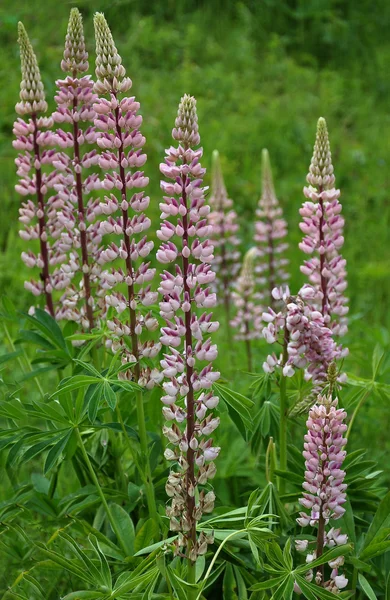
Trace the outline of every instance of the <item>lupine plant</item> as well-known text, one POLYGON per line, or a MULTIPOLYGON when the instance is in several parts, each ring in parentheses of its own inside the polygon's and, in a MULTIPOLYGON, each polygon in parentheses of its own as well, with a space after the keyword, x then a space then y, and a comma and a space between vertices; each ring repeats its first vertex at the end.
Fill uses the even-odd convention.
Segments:
POLYGON ((62 251, 69 255, 61 268, 73 281, 77 272, 81 273, 81 280, 77 282, 77 287, 68 285, 61 301, 57 317, 79 322, 86 328, 93 329, 96 312, 103 309, 102 302, 98 293, 93 293, 91 286, 97 287, 100 280, 101 270, 97 261, 99 246, 101 242, 100 223, 95 221, 94 209, 96 201, 93 192, 101 186, 97 174, 88 173, 88 169, 98 163, 98 156, 95 146, 91 151, 82 152, 84 144, 96 145, 97 134, 93 124, 95 116, 93 105, 97 98, 93 90, 93 82, 90 76, 83 74, 89 69, 88 56, 85 46, 82 18, 78 8, 71 9, 66 37, 64 54, 61 64, 62 71, 67 74, 66 78, 57 80, 56 109, 52 116, 55 123, 63 125, 66 129, 56 129, 56 145, 63 150, 69 149, 69 153, 58 152, 53 163, 59 173, 56 188, 58 194, 57 209, 57 220, 64 225, 59 243, 62 251))
POLYGON ((44 295, 47 308, 50 314, 54 317, 55 311, 52 293, 54 288, 62 287, 60 273, 52 274, 52 266, 56 264, 58 258, 50 243, 51 236, 56 236, 59 225, 56 219, 55 200, 47 195, 53 184, 53 172, 43 173, 43 166, 51 163, 52 151, 48 149, 53 145, 54 137, 51 129, 53 122, 52 117, 44 117, 48 107, 37 60, 23 24, 19 23, 18 28, 22 76, 20 87, 20 101, 16 105, 15 110, 21 116, 15 121, 13 131, 16 138, 13 145, 16 150, 20 151, 16 163, 19 180, 15 190, 27 199, 20 208, 20 220, 24 227, 20 232, 21 239, 28 241, 39 240, 39 251, 34 253, 31 249, 22 253, 22 259, 29 268, 38 267, 40 271, 39 280, 26 281, 25 286, 35 296, 44 295))
POLYGON ((213 268, 216 274, 215 284, 217 295, 223 302, 228 322, 230 318, 231 295, 235 280, 240 268, 239 261, 240 257, 239 246, 237 215, 233 207, 233 202, 228 196, 223 176, 219 152, 214 149, 212 157, 212 183, 210 197, 210 204, 211 210, 208 217, 209 222, 212 227, 210 235, 214 246, 213 268))
POLYGON ((287 224, 285 220, 275 192, 271 167, 268 150, 263 148, 262 155, 262 193, 256 213, 257 219, 255 226, 254 240, 256 244, 258 259, 255 266, 256 282, 256 298, 261 305, 267 303, 270 307, 274 307, 276 300, 272 293, 273 289, 283 283, 290 277, 287 270, 288 260, 285 256, 288 245, 283 239, 287 236, 287 224))
POLYGON ((162 221, 158 236, 163 242, 157 252, 157 259, 164 265, 176 262, 174 273, 163 270, 159 290, 161 295, 160 312, 167 325, 162 328, 160 342, 170 350, 161 362, 165 379, 163 386, 164 394, 161 399, 164 405, 163 414, 169 424, 164 427, 164 435, 175 448, 164 451, 167 460, 176 462, 178 468, 170 472, 166 487, 167 494, 173 499, 167 509, 171 530, 180 532, 175 544, 177 554, 184 547, 188 562, 188 582, 195 583, 196 559, 207 552, 207 545, 213 541, 213 536, 202 533, 197 537, 196 527, 203 514, 213 512, 215 496, 212 490, 207 491, 208 481, 214 478, 216 470, 214 462, 220 451, 209 437, 219 425, 219 418, 212 414, 220 399, 211 392, 212 385, 221 375, 211 367, 217 356, 217 347, 208 336, 219 328, 219 324, 208 310, 216 305, 216 296, 209 285, 216 279, 211 266, 213 247, 207 238, 212 227, 206 223, 210 209, 205 199, 202 181, 205 171, 201 166, 202 148, 197 148, 200 142, 195 98, 185 95, 181 100, 172 136, 179 146, 167 148, 165 162, 160 165, 161 172, 166 179, 161 182, 164 198, 160 206, 162 221), (176 261, 180 255, 182 264, 176 261))
MULTIPOLYGON (((51 118, 45 115, 48 109, 36 58, 23 25, 18 25, 22 68, 21 100, 16 107, 20 117, 14 125, 18 192, 26 197, 19 212, 25 228, 20 237, 32 244, 22 255, 26 266, 40 270, 40 279, 25 286, 37 296, 36 306, 17 311, 9 297, 2 298, 1 324, 5 334, 0 391, 0 451, 3 481, 0 508, 0 545, 5 571, 1 589, 3 600, 126 600, 291 600, 300 596, 310 600, 388 598, 389 588, 388 565, 390 496, 381 470, 351 434, 366 399, 390 399, 385 347, 375 347, 370 380, 353 373, 340 375, 341 361, 347 354, 336 339, 346 333, 345 261, 339 254, 343 229, 325 121, 320 119, 301 215, 304 238, 299 248, 311 256, 301 269, 310 280, 294 293, 284 284, 287 255, 280 263, 286 226, 276 200, 267 153, 263 153, 263 189, 255 247, 247 251, 231 297, 238 312, 230 323, 247 346, 247 365, 239 343, 230 343, 227 353, 221 315, 226 296, 217 297, 226 272, 214 256, 234 237, 229 252, 236 253, 236 215, 227 211, 224 230, 220 210, 230 207, 215 154, 212 196, 209 205, 195 98, 187 93, 181 98, 170 145, 160 166, 162 193, 151 200, 161 210, 158 223, 147 216, 150 201, 144 190, 150 178, 160 179, 147 164, 139 102, 127 95, 131 85, 103 13, 95 14, 96 59, 95 82, 87 73, 89 67, 80 12, 72 8, 61 67, 66 77, 58 80, 51 118), (256 298, 255 260, 268 263, 261 273, 266 310, 256 298)), ((161 140, 168 140, 169 131, 161 131, 161 140)))
POLYGON ((231 322, 232 327, 237 330, 234 336, 236 340, 244 340, 246 348, 248 370, 252 372, 252 341, 261 338, 262 324, 261 318, 262 308, 258 303, 255 293, 255 277, 254 273, 257 248, 252 248, 245 254, 241 271, 234 288, 232 296, 236 311, 235 315, 231 322))

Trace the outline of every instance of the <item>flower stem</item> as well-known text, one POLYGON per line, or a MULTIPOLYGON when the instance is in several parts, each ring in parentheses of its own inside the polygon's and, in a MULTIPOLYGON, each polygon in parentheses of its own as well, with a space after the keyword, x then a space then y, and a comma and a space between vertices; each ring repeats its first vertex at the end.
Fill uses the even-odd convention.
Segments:
MULTIPOLYGON (((283 373, 283 368, 288 360, 287 348, 289 337, 289 332, 285 327, 284 336, 282 370, 280 378, 280 413, 279 436, 279 443, 280 451, 279 449, 280 470, 285 471, 287 470, 287 396, 286 388, 287 380, 283 373)), ((280 477, 278 487, 280 495, 285 494, 285 480, 280 477)))
POLYGON ((39 214, 38 218, 40 247, 41 257, 43 265, 41 273, 41 278, 45 294, 47 307, 50 314, 53 318, 55 315, 53 301, 51 292, 48 291, 50 283, 49 266, 49 256, 47 242, 46 220, 44 195, 42 192, 42 173, 40 165, 41 158, 40 154, 40 150, 38 142, 38 133, 37 116, 35 113, 31 115, 34 128, 33 133, 33 144, 35 159, 39 164, 38 168, 35 168, 36 178, 36 185, 37 207, 39 214))
MULTIPOLYGON (((90 299, 91 295, 88 249, 88 245, 85 221, 85 210, 83 200, 83 189, 80 168, 80 160, 79 133, 78 122, 73 119, 74 162, 77 167, 76 172, 76 188, 78 208, 77 214, 79 223, 80 239, 82 258, 82 272, 84 287, 86 314, 88 319, 90 330, 94 325, 93 311, 90 299)), ((75 111, 78 104, 76 94, 73 101, 73 107, 75 111)), ((72 74, 76 78, 76 72, 72 74)))
POLYGON ((159 522, 159 518, 156 505, 154 490, 150 465, 148 443, 143 402, 143 396, 142 392, 137 392, 136 399, 138 426, 138 431, 140 439, 141 454, 144 459, 145 469, 145 489, 149 513, 149 516, 155 521, 158 526, 159 522))
MULTIPOLYGON (((196 563, 189 559, 188 558, 187 565, 187 582, 190 584, 194 585, 196 582, 196 563)), ((190 600, 195 600, 197 591, 195 587, 188 587, 187 599, 190 600)))
POLYGON ((252 355, 251 342, 249 338, 248 338, 250 331, 249 322, 245 320, 245 328, 246 340, 245 338, 246 348, 247 357, 248 371, 252 373, 252 355))
POLYGON ((120 534, 115 521, 112 515, 111 511, 98 480, 97 476, 92 465, 82 439, 79 428, 77 426, 75 429, 76 435, 84 460, 89 471, 93 482, 101 499, 103 505, 105 509, 107 517, 115 534, 117 538, 118 543, 122 548, 126 556, 127 554, 126 548, 123 545, 120 534))
POLYGON ((204 577, 198 594, 195 600, 200 600, 204 588, 207 580, 211 573, 214 565, 217 559, 225 544, 231 539, 235 536, 244 533, 246 529, 235 531, 228 535, 222 542, 215 553, 207 571, 204 577))

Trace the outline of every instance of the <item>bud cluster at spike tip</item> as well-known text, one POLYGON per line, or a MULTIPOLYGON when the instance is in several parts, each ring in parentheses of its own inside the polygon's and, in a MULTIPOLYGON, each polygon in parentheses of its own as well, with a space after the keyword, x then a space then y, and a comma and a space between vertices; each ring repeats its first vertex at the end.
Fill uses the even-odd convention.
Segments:
POLYGON ((47 108, 44 91, 36 58, 25 29, 20 22, 18 26, 22 75, 21 90, 20 94, 21 100, 16 106, 16 112, 22 116, 15 121, 13 131, 15 138, 12 145, 19 153, 15 161, 19 180, 14 189, 26 199, 19 210, 19 219, 23 226, 19 233, 22 240, 32 243, 32 248, 39 242, 39 251, 27 250, 22 253, 22 259, 28 268, 38 268, 40 272, 39 279, 31 279, 25 282, 25 288, 35 296, 45 295, 46 307, 53 317, 55 312, 52 296, 53 289, 62 290, 69 285, 70 279, 58 266, 63 262, 65 256, 58 242, 63 226, 57 218, 57 207, 59 200, 57 194, 49 196, 49 190, 54 189, 58 179, 58 173, 52 168, 57 154, 53 147, 56 142, 56 137, 51 130, 53 126, 53 118, 41 115, 47 108))
POLYGON ((130 78, 126 77, 126 71, 122 64, 122 60, 117 50, 110 30, 106 20, 102 13, 96 13, 94 16, 94 21, 96 45, 96 67, 95 71, 96 75, 95 91, 99 94, 110 94, 123 93, 129 90, 132 86, 132 82, 130 78))
MULTIPOLYGON (((304 438, 305 478, 303 485, 304 493, 299 502, 309 513, 301 512, 297 522, 302 527, 319 527, 321 519, 324 525, 323 542, 319 541, 323 548, 348 543, 347 535, 341 533, 340 529, 332 527, 327 530, 330 520, 338 520, 345 512, 346 492, 347 486, 344 482, 345 472, 341 468, 346 455, 344 447, 348 441, 343 436, 348 427, 344 422, 346 415, 344 409, 337 409, 338 400, 330 397, 319 395, 316 404, 310 408, 307 424, 308 430, 304 438)), ((339 574, 339 569, 344 563, 344 557, 340 556, 328 563, 331 569, 330 579, 325 582, 321 582, 321 573, 317 572, 315 576, 311 569, 308 573, 310 581, 314 576, 316 581, 332 592, 336 593, 347 585, 348 581, 343 574, 339 574)), ((309 550, 306 561, 309 565, 316 558, 317 550, 310 550, 310 543, 306 540, 298 540, 296 544, 297 550, 302 552, 309 550)))
POLYGON ((157 301, 157 293, 151 290, 151 282, 156 272, 147 259, 154 245, 144 233, 150 228, 151 222, 144 212, 149 207, 149 197, 143 191, 149 181, 141 169, 148 158, 142 149, 146 141, 139 129, 142 123, 142 116, 138 114, 140 106, 134 97, 121 96, 121 92, 127 91, 131 85, 131 80, 125 77, 126 73, 116 48, 108 25, 103 15, 98 12, 94 18, 96 37, 96 71, 97 81, 94 88, 98 94, 106 94, 108 98, 99 97, 94 104, 95 117, 94 124, 98 132, 97 143, 100 149, 98 164, 105 174, 100 186, 107 192, 103 200, 93 206, 94 215, 100 218, 99 234, 104 237, 115 234, 121 238, 118 244, 111 242, 99 251, 98 263, 102 267, 100 286, 105 292, 106 305, 115 309, 117 316, 106 322, 112 336, 107 342, 114 352, 120 352, 122 363, 136 364, 134 369, 120 373, 122 377, 133 378, 133 373, 139 384, 150 388, 160 381, 162 375, 155 369, 141 368, 139 360, 143 358, 154 358, 159 352, 161 345, 152 341, 141 342, 140 337, 144 329, 155 331, 159 324, 147 308, 157 301), (131 349, 125 340, 131 337, 131 349), (120 290, 121 286, 126 288, 126 295, 120 290), (117 258, 122 262, 120 267, 117 258))
POLYGON ((254 296, 255 287, 254 270, 254 264, 257 254, 257 248, 251 248, 244 257, 242 269, 234 287, 232 298, 236 311, 235 317, 231 320, 230 325, 237 330, 234 336, 236 340, 251 340, 261 338, 262 326, 262 308, 257 302, 254 296))
POLYGON ((88 69, 88 55, 85 48, 81 13, 74 7, 70 14, 65 44, 64 57, 61 63, 62 71, 71 73, 65 78, 57 80, 56 109, 52 115, 55 123, 61 124, 64 128, 56 130, 56 143, 61 150, 53 159, 53 163, 58 173, 58 181, 55 187, 58 195, 57 210, 57 217, 64 227, 58 243, 67 258, 60 268, 73 282, 76 274, 82 274, 78 285, 68 285, 61 299, 57 317, 81 323, 84 328, 92 327, 94 313, 103 309, 103 299, 99 297, 99 285, 101 268, 98 263, 99 247, 102 238, 99 231, 100 223, 96 222, 94 210, 97 201, 90 194, 101 187, 98 174, 88 174, 88 169, 98 164, 98 155, 95 148, 82 153, 80 149, 87 144, 91 145, 96 143, 97 136, 93 123, 95 115, 92 104, 98 99, 93 90, 93 82, 90 76, 81 74, 88 69))
POLYGON ((282 304, 282 308, 277 312, 270 308, 262 314, 262 319, 266 324, 262 331, 263 336, 268 343, 272 344, 282 338, 286 344, 287 360, 282 356, 278 357, 274 354, 268 356, 262 367, 266 373, 272 373, 276 367, 282 367, 284 376, 293 377, 295 369, 306 368, 305 379, 311 379, 315 385, 326 381, 328 368, 338 354, 336 344, 333 339, 331 330, 326 326, 322 313, 311 306, 310 302, 312 290, 309 286, 303 288, 297 296, 291 296, 289 287, 274 288, 272 292, 274 299, 282 304))
POLYGON ((260 302, 268 301, 271 307, 276 303, 272 295, 273 288, 285 282, 289 277, 286 267, 289 263, 288 259, 283 257, 283 253, 287 250, 288 244, 282 240, 287 236, 287 224, 275 193, 274 185, 268 151, 263 148, 262 155, 262 193, 256 213, 257 219, 255 226, 254 240, 256 244, 258 259, 255 266, 256 290, 255 298, 260 302))
POLYGON ((302 218, 300 227, 305 236, 299 246, 304 253, 312 256, 301 265, 301 270, 308 278, 311 284, 316 291, 315 303, 324 316, 326 324, 330 327, 335 335, 342 336, 347 332, 347 316, 348 311, 347 298, 343 295, 347 286, 346 277, 346 261, 339 252, 344 242, 343 232, 344 220, 341 214, 342 207, 339 201, 340 191, 335 188, 335 179, 332 162, 327 128, 325 119, 320 118, 318 122, 316 140, 307 180, 310 185, 304 188, 304 194, 308 201, 304 202, 300 211, 302 218))
POLYGON ((171 502, 167 509, 171 530, 180 533, 175 543, 177 553, 185 546, 191 561, 204 554, 213 538, 202 533, 197 537, 196 524, 204 514, 213 510, 215 496, 208 483, 216 473, 214 462, 220 451, 209 437, 219 424, 219 418, 212 414, 219 400, 212 392, 212 385, 221 375, 212 368, 212 362, 217 356, 217 348, 208 336, 218 329, 219 323, 213 320, 209 309, 216 305, 216 296, 210 286, 214 281, 216 274, 212 271, 213 247, 208 238, 210 230, 207 220, 210 209, 206 203, 202 181, 205 171, 201 166, 202 149, 193 149, 200 141, 198 130, 195 98, 185 95, 181 100, 172 136, 178 143, 177 147, 172 146, 166 150, 165 162, 159 166, 165 180, 160 183, 165 197, 160 205, 162 222, 157 235, 162 242, 156 257, 163 265, 175 263, 173 270, 162 271, 159 291, 161 295, 160 312, 166 323, 161 330, 161 343, 168 347, 161 364, 164 376, 163 414, 167 422, 162 431, 173 446, 165 451, 166 459, 175 463, 168 478, 166 490, 171 502))
POLYGON ((216 274, 215 287, 217 294, 217 298, 223 299, 225 304, 229 305, 231 297, 231 293, 233 285, 240 268, 239 262, 240 254, 238 248, 240 241, 237 235, 238 227, 237 218, 237 214, 233 207, 233 202, 228 196, 225 185, 218 151, 214 150, 212 164, 212 182, 210 198, 209 199, 211 211, 208 217, 208 221, 212 228, 210 236, 213 242, 214 248, 214 258, 212 262, 213 269, 216 274))
POLYGON ((29 115, 41 113, 46 113, 48 106, 45 97, 44 87, 42 81, 36 57, 26 31, 22 23, 18 22, 18 40, 20 47, 20 51, 22 80, 20 86, 20 102, 16 104, 15 109, 19 115, 29 115))

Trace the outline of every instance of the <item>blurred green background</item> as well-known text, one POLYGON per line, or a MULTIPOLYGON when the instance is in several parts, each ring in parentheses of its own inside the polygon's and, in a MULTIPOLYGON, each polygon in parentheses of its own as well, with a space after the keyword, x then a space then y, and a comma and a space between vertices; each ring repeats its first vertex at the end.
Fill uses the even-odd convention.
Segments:
POLYGON ((293 289, 302 281, 299 271, 302 256, 296 245, 300 239, 298 209, 303 199, 302 190, 311 156, 317 118, 323 115, 328 121, 336 175, 346 220, 344 253, 348 261, 351 315, 375 327, 389 323, 387 304, 390 276, 389 227, 389 124, 390 3, 385 0, 298 0, 294 1, 270 0, 236 2, 225 0, 192 1, 188 0, 132 0, 61 2, 54 0, 3 0, 0 11, 0 41, 2 56, 0 64, 0 157, 1 163, 0 286, 25 309, 31 299, 23 289, 26 270, 19 257, 24 246, 18 236, 17 214, 20 200, 14 190, 15 176, 12 124, 15 117, 14 105, 18 98, 20 75, 16 27, 18 20, 23 20, 37 53, 49 102, 52 108, 56 78, 61 76, 60 63, 70 7, 77 5, 83 13, 92 74, 94 57, 92 16, 95 11, 104 11, 125 66, 133 82, 133 92, 141 102, 149 158, 145 171, 150 178, 151 214, 158 226, 159 178, 158 165, 168 144, 178 101, 185 91, 197 96, 200 128, 206 166, 210 166, 212 149, 218 148, 221 154, 227 186, 240 217, 243 250, 252 244, 254 212, 260 191, 260 159, 263 146, 269 149, 274 171, 276 189, 289 222, 293 289))

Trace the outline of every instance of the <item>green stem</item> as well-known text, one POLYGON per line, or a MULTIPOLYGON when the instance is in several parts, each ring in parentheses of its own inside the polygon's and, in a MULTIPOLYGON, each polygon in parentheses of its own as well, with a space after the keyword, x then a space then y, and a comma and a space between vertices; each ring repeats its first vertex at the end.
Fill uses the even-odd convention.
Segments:
POLYGON ((358 570, 357 567, 354 567, 352 577, 352 584, 351 586, 353 594, 351 598, 353 598, 353 600, 356 596, 357 588, 358 570))
POLYGON ((92 480, 94 483, 106 512, 107 517, 116 536, 118 542, 121 546, 126 555, 128 554, 121 540, 121 536, 111 512, 111 511, 100 485, 96 474, 92 465, 85 447, 78 426, 75 429, 76 434, 84 460, 90 473, 92 480))
MULTIPOLYGON (((187 582, 190 584, 195 585, 196 581, 196 562, 191 561, 193 560, 188 559, 187 564, 187 582)), ((196 600, 196 595, 197 591, 195 587, 188 587, 188 591, 187 596, 188 600, 196 600)))
POLYGON ((228 535, 223 541, 214 555, 212 560, 206 573, 204 577, 198 594, 195 600, 200 600, 204 588, 207 580, 211 573, 214 565, 217 559, 225 544, 231 539, 235 536, 246 532, 246 528, 241 530, 235 531, 228 535))
POLYGON ((144 460, 145 470, 145 489, 149 513, 149 515, 159 526, 159 518, 156 505, 154 490, 151 471, 149 456, 148 441, 145 420, 145 415, 143 401, 143 396, 142 392, 137 392, 136 399, 138 429, 140 440, 141 453, 144 460))
MULTIPOLYGON (((280 381, 280 415, 279 438, 279 448, 280 470, 285 471, 287 470, 287 408, 286 382, 286 378, 282 373, 280 381)), ((279 477, 279 492, 281 496, 285 493, 285 480, 279 477)))
POLYGON ((349 439, 349 438, 353 424, 360 409, 364 401, 365 401, 371 390, 369 388, 366 393, 363 395, 361 399, 358 403, 353 413, 350 421, 348 427, 346 434, 346 438, 349 439))
MULTIPOLYGON (((285 471, 287 470, 287 398, 287 393, 286 389, 287 379, 283 374, 283 370, 288 358, 287 347, 289 339, 289 333, 286 327, 284 332, 283 355, 281 369, 282 369, 280 377, 280 413, 279 436, 279 452, 280 470, 285 471)), ((283 478, 279 478, 278 485, 279 494, 282 495, 285 493, 285 481, 283 478)))

